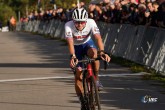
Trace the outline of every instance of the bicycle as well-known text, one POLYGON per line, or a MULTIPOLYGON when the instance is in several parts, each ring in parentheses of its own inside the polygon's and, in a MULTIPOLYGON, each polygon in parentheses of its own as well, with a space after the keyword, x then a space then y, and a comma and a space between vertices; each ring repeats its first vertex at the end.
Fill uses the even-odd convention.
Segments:
MULTIPOLYGON (((101 60, 101 58, 92 59, 88 58, 85 60, 81 60, 77 62, 82 63, 83 63, 84 67, 83 68, 83 76, 82 80, 84 91, 83 90, 84 94, 84 97, 86 110, 101 110, 101 108, 99 96, 98 89, 96 85, 96 81, 95 78, 96 80, 92 67, 92 62, 96 61, 97 60, 101 60)), ((108 63, 104 61, 105 62, 104 65, 104 69, 106 69, 108 63)))

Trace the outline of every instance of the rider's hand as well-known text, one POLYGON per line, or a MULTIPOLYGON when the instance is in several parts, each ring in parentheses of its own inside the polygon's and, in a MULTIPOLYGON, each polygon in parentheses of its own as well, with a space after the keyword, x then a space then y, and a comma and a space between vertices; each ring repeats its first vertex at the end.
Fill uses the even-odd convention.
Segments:
POLYGON ((77 56, 72 56, 70 59, 70 67, 73 68, 77 65, 78 61, 79 60, 75 57, 77 56))
POLYGON ((101 59, 107 62, 110 62, 111 59, 109 55, 103 52, 100 52, 101 59))

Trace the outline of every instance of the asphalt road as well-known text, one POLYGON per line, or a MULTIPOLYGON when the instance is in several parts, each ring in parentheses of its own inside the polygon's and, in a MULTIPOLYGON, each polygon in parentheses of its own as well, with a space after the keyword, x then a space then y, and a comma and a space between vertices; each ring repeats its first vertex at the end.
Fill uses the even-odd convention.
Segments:
MULTIPOLYGON (((57 40, 53 40, 37 35, 33 35, 29 33, 8 32, 4 33, 0 32, 0 110, 80 110, 80 106, 74 90, 74 82, 73 75, 69 67, 69 59, 68 49, 65 42, 57 40)), ((142 74, 144 73, 131 73, 129 69, 115 64, 111 63, 105 72, 102 68, 100 72, 100 77, 101 81, 104 86, 104 91, 100 92, 100 96, 102 108, 102 110, 164 110, 165 108, 165 89, 161 87, 159 83, 152 81, 141 80, 142 74), (146 98, 145 103, 142 100, 144 96, 149 96, 149 98, 146 98)))

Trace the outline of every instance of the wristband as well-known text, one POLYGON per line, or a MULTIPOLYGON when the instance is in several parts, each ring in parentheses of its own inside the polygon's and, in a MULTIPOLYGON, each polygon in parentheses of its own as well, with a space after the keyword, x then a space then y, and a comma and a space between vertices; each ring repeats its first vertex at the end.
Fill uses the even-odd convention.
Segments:
POLYGON ((105 53, 105 51, 103 50, 98 51, 99 55, 101 52, 105 53))
POLYGON ((70 59, 75 58, 76 58, 76 55, 75 54, 71 54, 70 57, 70 59))

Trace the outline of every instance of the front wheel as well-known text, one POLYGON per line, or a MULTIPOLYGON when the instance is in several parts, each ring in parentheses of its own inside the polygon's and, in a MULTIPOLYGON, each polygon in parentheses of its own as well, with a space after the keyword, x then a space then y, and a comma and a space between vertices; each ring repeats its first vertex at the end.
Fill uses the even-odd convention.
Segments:
POLYGON ((91 76, 89 80, 90 80, 89 83, 90 83, 90 87, 89 98, 90 110, 101 110, 100 102, 99 97, 98 89, 96 85, 96 80, 95 82, 94 76, 91 76))

